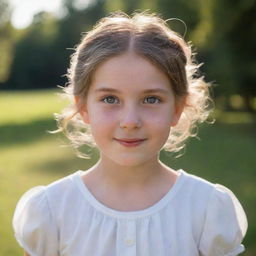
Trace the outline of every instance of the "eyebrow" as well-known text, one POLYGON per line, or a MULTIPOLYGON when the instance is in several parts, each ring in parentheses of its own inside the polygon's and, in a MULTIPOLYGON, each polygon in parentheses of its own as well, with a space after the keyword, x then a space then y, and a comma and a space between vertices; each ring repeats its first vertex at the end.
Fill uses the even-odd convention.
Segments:
MULTIPOLYGON (((153 89, 148 89, 143 91, 143 93, 160 93, 165 94, 169 93, 169 91, 161 88, 155 88, 153 89)), ((95 92, 109 92, 121 94, 121 91, 118 90, 113 88, 105 87, 101 87, 103 88, 96 89, 95 92)))

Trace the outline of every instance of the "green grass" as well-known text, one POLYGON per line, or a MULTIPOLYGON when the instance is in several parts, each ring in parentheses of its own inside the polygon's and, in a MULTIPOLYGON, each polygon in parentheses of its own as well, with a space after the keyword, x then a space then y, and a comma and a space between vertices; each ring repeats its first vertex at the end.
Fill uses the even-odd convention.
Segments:
POLYGON ((23 124, 27 123, 31 121, 45 119, 50 119, 53 113, 54 112, 59 110, 64 105, 63 100, 56 95, 61 91, 53 90, 40 90, 38 91, 24 91, 12 92, 1 92, 0 97, 0 106, 1 112, 0 117, 0 124, 23 124), (2 110, 7 110, 3 112, 2 110))
MULTIPOLYGON (((34 186, 47 184, 78 169, 86 169, 97 161, 97 157, 94 153, 92 160, 83 160, 76 157, 72 149, 65 147, 60 147, 63 143, 61 135, 49 135, 46 130, 55 130, 56 126, 52 114, 61 110, 66 103, 60 101, 56 94, 57 90, 48 90, 44 91, 18 92, 0 92, 0 207, 0 255, 17 256, 22 254, 22 250, 15 241, 11 224, 12 217, 17 201, 24 192, 34 186)), ((213 125, 203 125, 199 131, 200 140, 193 138, 189 140, 185 155, 176 159, 165 152, 161 152, 161 160, 176 169, 181 168, 189 172, 200 176, 213 182, 220 183, 230 188, 237 196, 243 205, 248 217, 249 227, 244 243, 247 249, 245 256, 253 256, 256 249, 255 239, 256 235, 256 222, 255 203, 256 199, 255 178, 255 168, 256 164, 255 149, 256 142, 255 135, 255 120, 253 116, 247 113, 224 113, 216 111, 217 122, 213 125)))

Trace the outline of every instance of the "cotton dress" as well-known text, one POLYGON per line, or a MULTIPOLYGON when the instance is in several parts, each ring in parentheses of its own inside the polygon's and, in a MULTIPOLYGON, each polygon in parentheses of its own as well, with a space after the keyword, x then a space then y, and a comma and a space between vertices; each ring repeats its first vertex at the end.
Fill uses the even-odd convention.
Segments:
POLYGON ((13 225, 17 242, 32 256, 161 256, 234 256, 244 251, 244 247, 241 243, 247 229, 247 220, 243 209, 236 197, 230 190, 221 185, 211 183, 203 179, 188 173, 182 170, 178 170, 179 176, 176 182, 162 199, 150 207, 140 211, 118 211, 110 208, 98 201, 84 184, 81 177, 85 171, 78 171, 47 186, 41 186, 33 188, 24 194, 17 205, 13 219, 13 225))

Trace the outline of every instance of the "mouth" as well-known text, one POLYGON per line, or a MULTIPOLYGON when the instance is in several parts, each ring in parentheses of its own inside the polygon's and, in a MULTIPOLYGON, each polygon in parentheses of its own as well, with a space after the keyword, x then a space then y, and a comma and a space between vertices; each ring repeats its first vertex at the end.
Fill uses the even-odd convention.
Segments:
POLYGON ((123 138, 125 139, 114 139, 122 145, 127 147, 131 147, 138 146, 143 143, 146 139, 138 139, 140 138, 129 139, 123 138))

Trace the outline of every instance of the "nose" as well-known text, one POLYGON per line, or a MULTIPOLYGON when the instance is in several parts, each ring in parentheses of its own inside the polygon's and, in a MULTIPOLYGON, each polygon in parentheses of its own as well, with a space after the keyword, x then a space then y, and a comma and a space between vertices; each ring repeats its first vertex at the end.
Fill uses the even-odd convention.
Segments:
POLYGON ((133 129, 140 128, 142 123, 141 121, 140 114, 138 110, 135 106, 128 106, 122 111, 120 121, 120 127, 123 129, 133 129))

